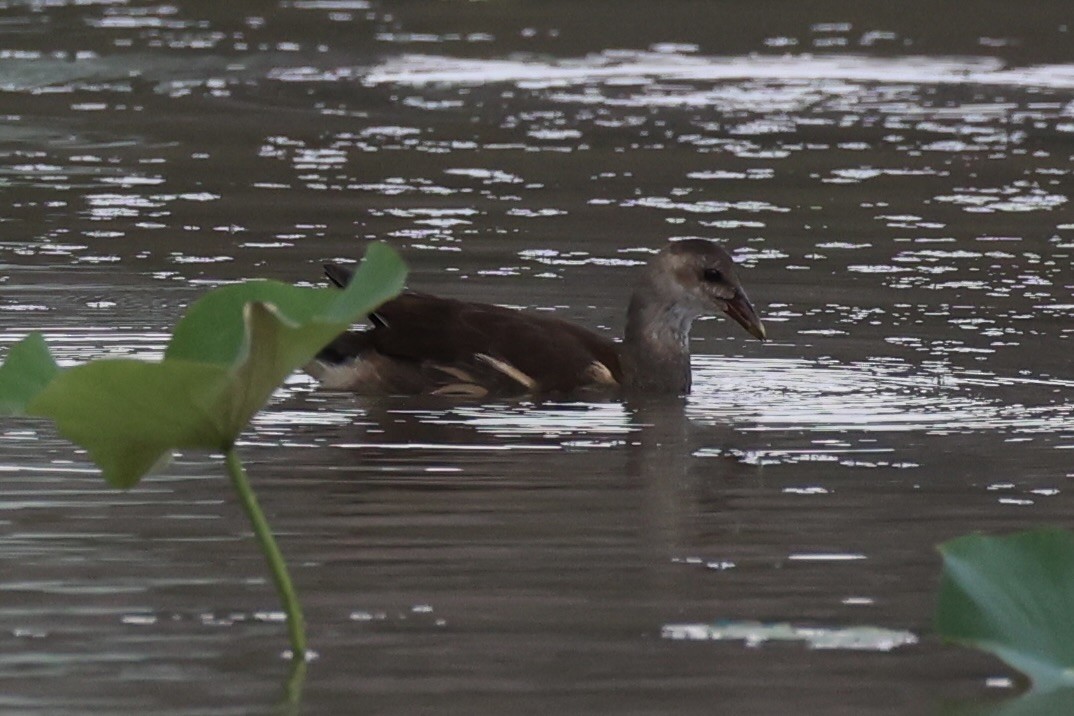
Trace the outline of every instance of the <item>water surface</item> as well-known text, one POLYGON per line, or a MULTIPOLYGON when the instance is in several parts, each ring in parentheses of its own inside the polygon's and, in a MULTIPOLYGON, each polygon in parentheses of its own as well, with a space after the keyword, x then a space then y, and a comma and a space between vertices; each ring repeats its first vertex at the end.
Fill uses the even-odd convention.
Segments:
MULTIPOLYGON (((617 336, 634 271, 668 239, 698 236, 725 240, 773 339, 761 345, 721 318, 696 324, 693 394, 684 401, 478 403, 326 393, 297 375, 256 420, 240 447, 304 597, 315 659, 304 692, 308 713, 728 713, 928 714, 939 702, 1010 694, 1011 672, 989 657, 941 644, 929 630, 940 564, 933 545, 960 534, 1070 523, 1074 412, 1071 156, 1074 151, 1074 55, 1066 3, 903 4, 896 9, 774 3, 382 3, 359 0, 284 0, 263 4, 82 2, 0 3, 0 344, 40 329, 64 363, 107 355, 158 356, 183 308, 213 285, 254 276, 317 284, 323 260, 359 258, 370 239, 387 240, 407 257, 412 288, 550 313, 617 336), (711 625, 729 620, 783 623, 828 634, 867 624, 911 635, 899 643, 820 649, 798 642, 712 639, 711 625)), ((286 641, 272 588, 217 460, 192 452, 127 494, 109 491, 81 454, 40 424, 8 420, 0 429, 4 488, 0 501, 0 707, 11 713, 266 713, 281 695, 286 641)))

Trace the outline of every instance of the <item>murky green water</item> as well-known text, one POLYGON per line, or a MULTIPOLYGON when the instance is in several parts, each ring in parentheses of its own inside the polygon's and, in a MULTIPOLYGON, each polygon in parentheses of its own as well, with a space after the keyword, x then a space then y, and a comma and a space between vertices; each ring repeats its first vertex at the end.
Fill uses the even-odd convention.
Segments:
MULTIPOLYGON (((256 422, 241 449, 295 573, 316 654, 305 688, 306 713, 560 713, 919 714, 950 700, 1009 694, 1009 670, 987 657, 938 643, 929 627, 939 567, 933 544, 963 533, 1071 523, 1074 443, 1074 213, 1070 201, 1074 127, 1074 19, 1065 3, 913 3, 876 9, 837 3, 487 3, 306 0, 254 3, 11 2, 0 2, 0 343, 39 329, 67 362, 103 355, 157 356, 182 309, 210 286, 250 276, 316 283, 323 260, 359 257, 370 239, 387 239, 407 257, 416 289, 546 311, 617 335, 634 268, 669 237, 725 239, 774 340, 761 345, 719 319, 695 327, 695 393, 684 403, 468 403, 326 394, 298 375, 256 422), (837 630, 866 624, 911 632, 918 643, 867 651, 687 638, 730 618, 837 630)), ((81 454, 36 423, 6 421, 0 430, 0 707, 7 713, 266 713, 278 699, 288 670, 275 596, 217 461, 191 453, 129 494, 108 491, 81 454)))

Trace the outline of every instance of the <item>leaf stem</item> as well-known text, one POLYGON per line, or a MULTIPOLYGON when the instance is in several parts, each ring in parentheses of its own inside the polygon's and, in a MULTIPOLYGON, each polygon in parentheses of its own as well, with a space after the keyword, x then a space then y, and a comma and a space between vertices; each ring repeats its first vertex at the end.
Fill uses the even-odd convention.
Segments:
POLYGON ((307 652, 304 617, 284 560, 247 478, 246 472, 233 447, 227 450, 225 454, 228 471, 233 486, 238 494, 262 551, 266 559, 286 615, 292 650, 292 659, 305 661, 307 652))
POLYGON ((304 659, 300 660, 296 659, 292 661, 292 667, 287 680, 284 685, 283 699, 278 703, 273 713, 279 716, 300 716, 302 709, 302 693, 307 673, 308 662, 304 659))

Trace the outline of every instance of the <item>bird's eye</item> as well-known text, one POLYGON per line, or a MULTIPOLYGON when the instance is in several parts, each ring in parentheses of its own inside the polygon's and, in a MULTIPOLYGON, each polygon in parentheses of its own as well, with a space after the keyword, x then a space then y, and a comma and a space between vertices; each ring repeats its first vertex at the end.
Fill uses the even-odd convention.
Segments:
POLYGON ((714 283, 724 282, 724 274, 718 269, 708 268, 703 270, 703 273, 702 277, 705 282, 714 283))

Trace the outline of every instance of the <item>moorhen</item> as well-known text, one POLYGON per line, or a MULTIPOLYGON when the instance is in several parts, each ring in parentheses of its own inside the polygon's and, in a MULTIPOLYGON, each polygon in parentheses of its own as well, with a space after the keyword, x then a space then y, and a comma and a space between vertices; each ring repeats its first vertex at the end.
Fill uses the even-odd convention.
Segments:
MULTIPOLYGON (((673 242, 654 256, 641 273, 629 304, 624 341, 618 343, 561 319, 530 314, 499 306, 406 292, 383 304, 369 316, 373 328, 342 333, 305 368, 328 389, 371 394, 430 394, 478 397, 518 394, 548 395, 622 391, 684 395, 691 387, 689 332, 695 318, 723 311, 758 339, 765 340, 765 330, 737 277, 732 257, 717 243, 699 238, 673 242)), ((336 286, 346 286, 353 272, 337 264, 325 264, 325 274, 336 286)))

